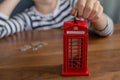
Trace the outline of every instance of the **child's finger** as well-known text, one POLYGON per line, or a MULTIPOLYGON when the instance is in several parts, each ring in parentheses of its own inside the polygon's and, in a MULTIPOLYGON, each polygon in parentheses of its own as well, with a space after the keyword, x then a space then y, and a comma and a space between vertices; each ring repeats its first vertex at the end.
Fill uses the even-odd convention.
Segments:
POLYGON ((84 18, 88 18, 92 11, 95 3, 97 1, 95 0, 87 0, 84 10, 83 15, 84 18))
POLYGON ((76 7, 78 11, 78 17, 81 17, 83 14, 84 9, 86 4, 86 0, 78 0, 78 2, 76 6, 76 7))
POLYGON ((97 1, 94 5, 93 9, 91 13, 88 18, 90 20, 91 20, 98 14, 100 5, 99 1, 97 1))
POLYGON ((75 16, 75 13, 76 9, 74 7, 71 11, 71 15, 74 16, 75 16))
POLYGON ((103 15, 103 7, 101 5, 98 10, 99 10, 97 14, 97 15, 92 18, 91 22, 96 22, 101 16, 102 13, 103 15))

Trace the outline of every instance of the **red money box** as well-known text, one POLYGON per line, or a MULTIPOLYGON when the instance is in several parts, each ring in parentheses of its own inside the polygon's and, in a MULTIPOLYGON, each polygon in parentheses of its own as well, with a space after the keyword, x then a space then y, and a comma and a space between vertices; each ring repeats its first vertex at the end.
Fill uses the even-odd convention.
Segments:
POLYGON ((63 68, 62 75, 69 76, 85 76, 89 75, 87 65, 87 61, 88 45, 88 23, 85 21, 77 20, 76 24, 74 21, 69 21, 64 23, 64 31, 63 46, 64 50, 63 48, 64 51, 62 52, 64 53, 63 56, 64 56, 63 59, 63 68))

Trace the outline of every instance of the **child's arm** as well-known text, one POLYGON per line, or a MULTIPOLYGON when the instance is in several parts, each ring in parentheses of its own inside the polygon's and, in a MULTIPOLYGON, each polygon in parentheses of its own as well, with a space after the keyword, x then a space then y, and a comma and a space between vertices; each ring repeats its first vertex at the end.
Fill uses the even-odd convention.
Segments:
POLYGON ((113 32, 113 23, 111 19, 103 13, 103 8, 99 1, 100 0, 78 0, 78 1, 74 9, 73 8, 71 14, 74 15, 75 14, 75 10, 78 10, 78 17, 82 17, 87 19, 91 21, 91 22, 94 27, 95 32, 100 35, 103 36, 107 36, 112 34, 113 32))
POLYGON ((30 26, 29 24, 28 26, 28 22, 30 24, 31 23, 28 14, 27 16, 27 12, 24 12, 15 16, 11 18, 9 18, 10 15, 12 11, 19 1, 20 0, 4 0, 6 1, 2 1, 4 2, 0 4, 0 38, 2 38, 11 34, 25 30, 29 28, 30 26))
POLYGON ((5 0, 1 3, 0 4, 0 13, 2 13, 8 16, 10 16, 13 10, 20 1, 21 0, 5 0))

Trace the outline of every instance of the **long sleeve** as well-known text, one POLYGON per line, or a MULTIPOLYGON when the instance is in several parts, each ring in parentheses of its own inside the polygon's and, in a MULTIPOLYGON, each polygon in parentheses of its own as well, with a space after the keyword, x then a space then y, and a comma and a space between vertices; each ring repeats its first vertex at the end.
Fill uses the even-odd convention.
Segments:
POLYGON ((8 18, 10 17, 5 15, 1 13, 0 14, 0 38, 7 36, 11 34, 25 30, 26 26, 27 28, 27 23, 25 17, 27 16, 25 16, 23 12, 23 14, 19 14, 11 18, 8 18))
POLYGON ((107 20, 108 22, 106 27, 104 27, 106 28, 102 30, 98 30, 94 29, 95 33, 101 36, 107 36, 111 35, 114 31, 114 25, 112 19, 106 15, 107 16, 107 20))

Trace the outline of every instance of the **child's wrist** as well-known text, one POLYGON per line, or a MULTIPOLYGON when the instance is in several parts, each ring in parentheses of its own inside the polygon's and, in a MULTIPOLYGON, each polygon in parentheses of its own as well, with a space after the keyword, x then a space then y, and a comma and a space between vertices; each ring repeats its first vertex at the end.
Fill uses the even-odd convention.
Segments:
POLYGON ((94 22, 91 23, 93 24, 95 29, 98 30, 104 30, 106 27, 108 23, 106 15, 103 13, 99 19, 94 22))

